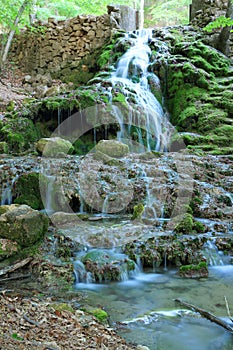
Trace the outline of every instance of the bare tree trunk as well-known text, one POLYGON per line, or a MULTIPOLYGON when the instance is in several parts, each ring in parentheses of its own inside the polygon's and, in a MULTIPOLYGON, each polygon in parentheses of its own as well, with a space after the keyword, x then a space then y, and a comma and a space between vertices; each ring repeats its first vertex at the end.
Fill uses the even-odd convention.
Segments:
POLYGON ((24 11, 26 7, 29 3, 30 2, 29 0, 25 0, 22 4, 14 21, 13 28, 9 33, 4 49, 2 53, 1 62, 1 67, 5 64, 9 51, 14 35, 19 22, 24 11))

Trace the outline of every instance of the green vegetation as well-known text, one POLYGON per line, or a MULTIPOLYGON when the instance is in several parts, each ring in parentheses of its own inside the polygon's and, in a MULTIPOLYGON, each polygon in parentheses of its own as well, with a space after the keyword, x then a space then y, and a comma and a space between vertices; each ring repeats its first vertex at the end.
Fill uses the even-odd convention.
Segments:
POLYGON ((141 219, 143 211, 144 211, 144 207, 142 203, 138 203, 140 204, 135 205, 133 209, 133 214, 131 219, 133 220, 137 219, 141 219))
POLYGON ((14 203, 17 204, 24 204, 28 205, 32 208, 38 210, 40 210, 44 208, 41 198, 41 192, 45 194, 46 189, 47 185, 47 178, 42 174, 32 172, 30 173, 22 174, 18 179, 15 184, 14 189, 14 198, 15 196, 14 203))
POLYGON ((190 210, 189 212, 187 212, 181 220, 175 227, 174 231, 178 234, 190 234, 201 233, 205 232, 205 226, 200 222, 196 221, 193 217, 193 216, 190 211, 193 209, 191 209, 189 206, 190 210))
MULTIPOLYGON (((204 29, 205 31, 210 32, 215 29, 226 27, 231 27, 233 24, 233 19, 224 16, 220 16, 213 21, 208 24, 204 29)), ((230 31, 233 32, 233 30, 230 31)))
POLYGON ((145 23, 147 27, 154 26, 162 26, 182 24, 188 24, 189 20, 189 6, 192 1, 190 0, 180 0, 179 2, 176 0, 159 0, 154 2, 149 6, 145 10, 145 23))
POLYGON ((39 138, 39 132, 31 120, 27 118, 19 117, 17 118, 9 117, 4 119, 4 121, 0 123, 0 141, 7 143, 9 151, 16 153, 18 152, 22 152, 30 148, 39 138))
POLYGON ((108 319, 108 315, 107 312, 102 309, 98 308, 97 309, 89 310, 87 311, 91 314, 96 317, 99 321, 103 323, 104 322, 108 319))
POLYGON ((201 262, 197 265, 192 265, 194 264, 188 265, 184 265, 180 267, 180 272, 185 272, 191 270, 195 270, 197 271, 201 269, 207 269, 207 263, 205 262, 201 262))

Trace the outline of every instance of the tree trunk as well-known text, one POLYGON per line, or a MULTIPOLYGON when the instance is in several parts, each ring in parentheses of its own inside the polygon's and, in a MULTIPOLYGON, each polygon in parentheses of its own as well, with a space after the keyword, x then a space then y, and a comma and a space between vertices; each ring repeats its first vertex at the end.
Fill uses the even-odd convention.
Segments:
POLYGON ((13 28, 9 33, 7 40, 2 53, 1 62, 1 69, 4 64, 5 64, 9 51, 14 35, 19 22, 24 11, 27 5, 29 4, 30 0, 25 0, 22 4, 14 21, 13 28))
POLYGON ((196 312, 200 313, 200 315, 215 323, 224 328, 230 332, 233 333, 233 327, 232 327, 227 323, 221 319, 212 314, 205 310, 195 306, 189 303, 185 302, 180 299, 175 299, 175 301, 180 303, 180 304, 189 308, 195 311, 196 312))
POLYGON ((140 16, 140 20, 139 29, 143 29, 144 25, 144 0, 140 0, 140 12, 139 10, 140 16))

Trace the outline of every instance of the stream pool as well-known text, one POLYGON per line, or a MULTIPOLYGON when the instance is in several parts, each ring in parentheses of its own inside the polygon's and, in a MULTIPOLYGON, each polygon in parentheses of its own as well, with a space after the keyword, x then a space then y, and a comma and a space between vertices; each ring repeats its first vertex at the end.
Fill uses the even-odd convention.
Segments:
POLYGON ((153 271, 148 270, 138 274, 133 279, 123 282, 103 284, 89 284, 79 283, 75 285, 77 289, 85 292, 89 304, 93 306, 103 306, 110 316, 110 322, 113 326, 118 328, 118 333, 128 341, 146 346, 151 350, 233 350, 233 338, 231 334, 219 326, 189 310, 185 310, 182 306, 173 300, 179 298, 194 305, 202 308, 230 322, 227 316, 224 296, 226 296, 230 308, 233 314, 233 265, 209 266, 209 277, 200 279, 185 279, 178 276, 176 270, 159 268, 153 271))

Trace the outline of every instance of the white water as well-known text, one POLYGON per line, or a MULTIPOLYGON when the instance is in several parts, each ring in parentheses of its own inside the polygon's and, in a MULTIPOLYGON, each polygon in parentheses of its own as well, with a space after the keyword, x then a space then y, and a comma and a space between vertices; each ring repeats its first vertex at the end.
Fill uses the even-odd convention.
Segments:
POLYGON ((132 45, 119 61, 115 72, 112 73, 111 80, 113 88, 120 86, 121 90, 125 96, 129 107, 126 115, 118 106, 113 106, 113 110, 120 127, 118 135, 118 140, 122 141, 124 139, 129 138, 129 134, 132 126, 136 126, 138 137, 138 143, 145 147, 144 150, 166 151, 169 138, 169 124, 161 105, 151 91, 148 82, 148 77, 153 75, 154 79, 158 81, 158 77, 149 72, 148 69, 150 62, 151 50, 148 43, 152 36, 152 30, 146 30, 144 29, 137 32, 132 39, 132 34, 127 34, 130 38, 132 45), (132 94, 136 100, 136 105, 129 102, 132 94), (140 129, 144 130, 145 136, 143 141, 140 129))
POLYGON ((11 187, 12 189, 11 185, 8 184, 7 187, 3 188, 2 192, 1 201, 1 205, 8 205, 12 204, 12 192, 11 187))

